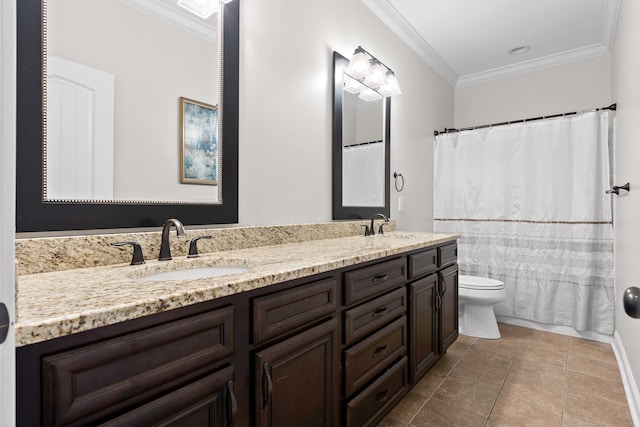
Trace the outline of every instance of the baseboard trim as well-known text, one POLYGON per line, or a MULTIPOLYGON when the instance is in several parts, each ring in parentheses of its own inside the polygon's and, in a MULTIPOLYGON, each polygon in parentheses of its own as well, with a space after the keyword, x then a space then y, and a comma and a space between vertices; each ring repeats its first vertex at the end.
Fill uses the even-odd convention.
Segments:
POLYGON ((620 336, 617 330, 614 333, 614 339, 612 345, 613 350, 617 360, 620 371, 625 392, 628 404, 635 427, 640 427, 640 391, 634 377, 620 336))

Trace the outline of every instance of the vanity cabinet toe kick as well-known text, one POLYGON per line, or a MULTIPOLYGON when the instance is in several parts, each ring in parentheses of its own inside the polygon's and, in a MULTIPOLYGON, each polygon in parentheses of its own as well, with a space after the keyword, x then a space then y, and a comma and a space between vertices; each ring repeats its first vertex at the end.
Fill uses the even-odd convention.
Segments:
POLYGON ((285 425, 326 426, 366 426, 378 423, 421 377, 433 366, 457 337, 457 248, 455 240, 402 254, 197 304, 18 348, 17 353, 17 426, 42 426, 93 425, 128 426, 164 424, 198 426, 281 426, 285 425))

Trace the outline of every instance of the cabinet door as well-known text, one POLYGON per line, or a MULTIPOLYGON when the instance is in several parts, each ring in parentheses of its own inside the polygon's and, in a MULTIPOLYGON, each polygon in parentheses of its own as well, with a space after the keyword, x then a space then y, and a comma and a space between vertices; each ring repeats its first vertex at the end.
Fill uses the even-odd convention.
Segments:
POLYGON ((409 320, 410 340, 409 344, 410 350, 410 380, 413 384, 426 373, 437 360, 438 354, 438 308, 441 301, 437 293, 438 285, 438 276, 434 274, 409 285, 409 320))
POLYGON ((335 424, 339 418, 337 411, 339 394, 337 389, 339 381, 337 374, 339 370, 337 363, 337 319, 332 319, 318 326, 256 353, 254 359, 254 379, 256 424, 260 426, 295 427, 329 426, 335 424))
POLYGON ((225 427, 233 425, 233 420, 237 407, 233 387, 233 367, 228 367, 222 370, 175 391, 163 397, 101 425, 102 426, 135 427, 145 425, 185 427, 225 427))
POLYGON ((439 288, 438 292, 441 298, 441 305, 439 315, 439 336, 441 337, 439 350, 442 355, 449 346, 454 343, 458 335, 458 273, 457 264, 442 270, 439 274, 439 288))
POLYGON ((150 400, 204 375, 222 360, 232 355, 234 351, 234 306, 229 306, 92 344, 45 356, 42 360, 42 377, 43 425, 49 426, 89 424, 150 400))

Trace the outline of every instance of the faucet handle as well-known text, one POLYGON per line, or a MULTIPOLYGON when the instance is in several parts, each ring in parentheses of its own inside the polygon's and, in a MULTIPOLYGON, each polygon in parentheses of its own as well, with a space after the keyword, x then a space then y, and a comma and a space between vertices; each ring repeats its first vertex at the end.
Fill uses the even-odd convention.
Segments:
POLYGON ((187 257, 190 258, 195 258, 199 257, 199 255, 197 247, 197 242, 202 239, 212 239, 212 236, 208 235, 204 235, 206 236, 201 236, 191 239, 189 247, 189 252, 187 257))
POLYGON ((141 246, 137 242, 131 241, 124 242, 117 242, 109 244, 112 246, 124 246, 129 245, 133 246, 133 253, 132 260, 130 265, 138 265, 145 264, 144 258, 141 246))
POLYGON ((379 225, 378 233, 380 234, 384 234, 384 230, 383 227, 389 224, 385 222, 384 222, 379 225))
POLYGON ((359 226, 364 227, 364 236, 368 236, 372 234, 371 232, 372 230, 369 226, 365 224, 362 224, 359 226))

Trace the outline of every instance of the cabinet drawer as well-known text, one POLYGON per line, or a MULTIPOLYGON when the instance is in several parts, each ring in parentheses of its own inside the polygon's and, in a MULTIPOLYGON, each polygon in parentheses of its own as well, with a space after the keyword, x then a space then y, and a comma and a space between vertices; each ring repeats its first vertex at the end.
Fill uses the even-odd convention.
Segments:
POLYGON ((335 313, 337 305, 337 282, 335 278, 328 279, 304 285, 258 298, 253 301, 253 332, 254 343, 258 344, 286 332, 292 331, 308 323, 333 313, 335 313))
POLYGON ((387 261, 345 273, 345 304, 350 305, 381 294, 405 283, 406 279, 406 263, 405 258, 400 258, 387 261))
POLYGON ((344 352, 345 364, 345 394, 349 395, 364 385, 397 358, 406 354, 406 317, 402 317, 383 329, 372 335, 363 341, 351 347, 344 352))
POLYGON ((42 358, 43 392, 43 425, 64 425, 76 422, 81 424, 90 423, 97 419, 131 406, 181 385, 210 370, 215 363, 232 354, 234 350, 233 333, 233 306, 205 313, 65 352, 42 358))
POLYGON ((391 320, 406 313, 406 292, 404 288, 398 289, 345 312, 344 334, 345 344, 348 345, 377 330, 391 320))
POLYGON ((177 390, 125 414, 100 425, 102 427, 136 427, 145 425, 198 426, 220 426, 232 424, 237 406, 233 389, 233 367, 228 367, 222 370, 177 390))
POLYGON ((437 248, 438 254, 438 267, 442 267, 457 262, 457 243, 450 244, 446 245, 437 248))
POLYGON ((438 267, 438 259, 437 250, 436 248, 415 254, 409 256, 409 278, 412 278, 428 274, 435 271, 438 267))
POLYGON ((346 404, 346 423, 347 427, 360 427, 374 425, 385 412, 402 396, 407 388, 407 358, 405 357, 388 370, 379 378, 354 398, 346 404))

